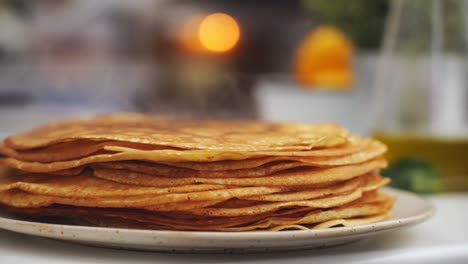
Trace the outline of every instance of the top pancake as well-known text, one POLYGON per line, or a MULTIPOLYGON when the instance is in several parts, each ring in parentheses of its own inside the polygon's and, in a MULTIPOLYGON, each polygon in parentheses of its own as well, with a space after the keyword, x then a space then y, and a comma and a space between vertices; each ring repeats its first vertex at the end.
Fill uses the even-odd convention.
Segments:
POLYGON ((128 142, 160 146, 172 149, 231 151, 296 151, 309 150, 317 148, 338 146, 347 143, 348 133, 346 129, 334 124, 311 124, 277 123, 254 121, 242 121, 186 120, 164 119, 136 114, 117 114, 85 119, 78 119, 53 123, 22 134, 11 136, 5 139, 4 143, 6 147, 18 150, 25 150, 43 147, 63 142, 68 142, 77 140, 114 141, 128 142))

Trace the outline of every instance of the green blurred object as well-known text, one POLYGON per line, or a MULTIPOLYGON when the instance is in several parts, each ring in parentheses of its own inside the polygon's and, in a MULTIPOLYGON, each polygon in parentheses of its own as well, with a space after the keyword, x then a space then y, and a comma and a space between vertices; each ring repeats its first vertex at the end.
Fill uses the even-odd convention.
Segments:
POLYGON ((391 177, 395 186, 406 189, 419 192, 453 192, 468 191, 468 164, 466 161, 466 154, 468 147, 468 138, 464 137, 435 137, 430 135, 385 133, 382 132, 372 135, 377 139, 388 145, 388 150, 385 156, 389 161, 390 167, 384 171, 384 175, 391 177))
POLYGON ((389 177, 392 179, 391 185, 402 189, 420 193, 432 193, 440 191, 440 177, 437 171, 429 162, 413 157, 402 157, 391 165, 388 169, 382 171, 382 175, 389 177))
POLYGON ((367 49, 377 49, 380 45, 386 17, 389 7, 389 0, 362 0, 342 1, 312 0, 302 0, 302 4, 304 8, 310 15, 313 19, 318 18, 320 23, 334 25, 341 29, 352 38, 357 47, 367 49))

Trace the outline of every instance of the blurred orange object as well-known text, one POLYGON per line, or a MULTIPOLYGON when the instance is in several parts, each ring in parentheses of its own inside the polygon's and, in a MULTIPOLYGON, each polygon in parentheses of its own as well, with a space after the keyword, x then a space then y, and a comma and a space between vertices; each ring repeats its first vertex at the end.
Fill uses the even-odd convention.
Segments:
POLYGON ((234 17, 224 13, 215 13, 211 14, 198 14, 191 17, 181 26, 179 34, 179 42, 186 51, 196 53, 221 53, 230 51, 237 45, 240 39, 241 32, 240 27, 234 17))
POLYGON ((352 66, 352 56, 354 51, 352 42, 345 34, 335 27, 329 26, 320 26, 309 34, 306 37, 301 43, 298 49, 295 60, 295 76, 297 81, 304 86, 331 89, 347 89, 351 87, 354 81, 354 76, 352 66))
POLYGON ((201 21, 198 32, 198 36, 200 41, 205 48, 210 51, 215 52, 223 52, 227 51, 231 49, 236 45, 239 40, 240 36, 240 29, 238 24, 234 18, 226 14, 222 13, 216 13, 207 16, 201 21))

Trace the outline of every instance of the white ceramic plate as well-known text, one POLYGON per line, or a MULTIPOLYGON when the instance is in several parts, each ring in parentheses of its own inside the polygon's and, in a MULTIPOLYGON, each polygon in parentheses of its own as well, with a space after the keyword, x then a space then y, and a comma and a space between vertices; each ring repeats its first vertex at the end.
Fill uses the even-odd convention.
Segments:
POLYGON ((242 232, 238 233, 226 232, 160 231, 106 228, 38 223, 13 219, 5 215, 0 215, 0 228, 20 233, 83 244, 105 247, 172 252, 210 252, 233 253, 306 249, 311 248, 325 247, 347 243, 395 229, 409 226, 420 223, 427 219, 433 214, 434 208, 431 203, 411 193, 385 188, 387 193, 397 196, 397 201, 394 208, 394 214, 392 218, 381 222, 352 227, 339 227, 329 229, 298 231, 264 232, 242 232))

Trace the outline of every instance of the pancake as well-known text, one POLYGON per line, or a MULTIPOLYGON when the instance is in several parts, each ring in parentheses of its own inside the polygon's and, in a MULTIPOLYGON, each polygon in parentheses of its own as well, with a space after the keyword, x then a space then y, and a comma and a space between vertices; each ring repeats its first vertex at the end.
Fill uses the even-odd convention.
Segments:
POLYGON ((76 140, 120 141, 188 149, 207 150, 213 150, 225 152, 234 151, 308 150, 320 147, 331 147, 346 143, 348 134, 347 130, 337 125, 329 124, 310 124, 278 123, 254 121, 243 121, 187 120, 163 119, 144 116, 120 119, 116 114, 117 118, 110 116, 68 121, 56 122, 33 130, 28 132, 6 138, 4 142, 6 146, 18 150, 32 149, 46 146, 57 143, 76 140))
POLYGON ((248 154, 234 153, 222 153, 210 151, 189 151, 167 150, 138 150, 125 148, 118 150, 122 153, 110 154, 100 154, 88 156, 81 159, 47 163, 33 162, 28 162, 12 158, 0 159, 1 162, 8 166, 22 170, 39 173, 66 170, 94 163, 110 162, 115 161, 138 160, 161 163, 175 167, 181 167, 199 170, 207 170, 211 171, 222 170, 222 171, 239 169, 254 168, 275 161, 295 161, 303 163, 305 165, 324 167, 352 164, 362 162, 382 155, 386 150, 384 145, 377 141, 367 142, 366 148, 356 153, 345 155, 330 157, 322 157, 323 150, 296 152, 288 152, 252 153, 248 154), (205 162, 196 162, 200 165, 194 166, 194 162, 176 163, 170 161, 186 161, 194 158, 203 160, 205 162), (231 159, 241 158, 241 160, 215 161, 224 158, 231 159), (303 156, 309 152, 313 152, 320 156, 303 156), (273 156, 254 159, 248 156, 261 157, 268 154, 273 156))
MULTIPOLYGON (((143 150, 163 150, 164 148, 158 146, 128 142, 109 141, 77 140, 68 142, 59 143, 37 149, 27 150, 16 150, 0 144, 0 154, 22 161, 48 163, 60 161, 75 160, 79 158, 101 154, 111 154, 115 152, 103 149, 108 148, 114 149, 119 152, 143 150), (126 147, 123 149, 115 149, 117 147, 126 147)), ((307 158, 330 157, 335 157, 356 154, 361 151, 368 152, 376 152, 383 153, 386 149, 384 145, 377 141, 363 138, 356 136, 350 136, 347 143, 337 147, 312 150, 307 152, 307 157, 292 157, 297 161, 302 161, 307 162, 307 158)), ((179 162, 167 165, 174 165, 199 170, 228 170, 246 168, 252 168, 270 162, 285 159, 284 153, 280 153, 278 157, 272 156, 261 159, 251 160, 210 162, 206 164, 194 163, 188 162, 185 164, 179 162)), ((173 150, 180 150, 182 149, 170 148, 173 150)))
POLYGON ((105 146, 110 146, 129 147, 142 150, 152 150, 161 149, 160 147, 152 145, 132 143, 133 142, 113 141, 103 141, 81 140, 59 143, 44 147, 41 148, 23 151, 11 148, 4 145, 0 145, 0 154, 2 154, 23 161, 40 162, 44 163, 49 162, 64 161, 71 160, 88 156, 92 154, 110 154, 110 151, 104 151, 105 146))
POLYGON ((164 207, 168 203, 177 203, 189 201, 226 200, 236 197, 241 197, 254 194, 257 195, 273 193, 281 190, 279 188, 259 187, 242 187, 235 188, 184 193, 178 193, 155 196, 148 195, 132 196, 109 196, 94 198, 68 197, 64 197, 40 195, 15 190, 5 191, 0 193, 0 203, 14 207, 45 207, 54 204, 72 205, 77 206, 93 207, 116 208, 146 208, 152 206, 156 211, 158 207, 154 206, 164 207))
POLYGON ((309 168, 300 168, 296 170, 280 172, 269 176, 250 178, 230 178, 226 177, 220 178, 205 178, 191 177, 187 178, 169 177, 162 177, 130 171, 120 170, 102 169, 96 168, 93 174, 97 177, 108 180, 122 183, 146 186, 153 186, 162 187, 183 185, 192 184, 214 184, 244 186, 281 186, 286 187, 303 186, 340 181, 346 180, 384 168, 387 164, 384 160, 378 159, 359 164, 335 167, 323 169, 309 168))
POLYGON ((338 193, 348 192, 356 189, 360 187, 363 187, 362 191, 366 192, 371 190, 376 189, 388 183, 391 181, 387 178, 372 174, 368 175, 365 175, 351 179, 351 180, 336 183, 332 185, 313 189, 300 190, 296 191, 284 192, 273 194, 257 196, 246 197, 242 198, 247 200, 262 201, 277 201, 293 201, 308 200, 333 194, 338 193))
POLYGON ((113 114, 89 118, 60 121, 6 138, 0 148, 0 198, 0 209, 39 221, 69 224, 147 229, 238 232, 256 230, 300 230, 358 225, 380 221, 389 217, 395 198, 380 192, 380 188, 390 181, 380 175, 380 170, 388 166, 383 156, 387 146, 373 139, 350 134, 346 129, 334 124, 314 124, 282 123, 241 120, 188 120, 157 117, 139 114, 113 114))
POLYGON ((54 176, 39 174, 35 174, 13 175, 5 177, 0 177, 0 192, 17 189, 28 193, 53 196, 66 197, 79 197, 84 198, 89 197, 93 198, 111 196, 111 197, 120 196, 132 196, 155 195, 159 195, 177 193, 186 193, 222 189, 226 189, 228 186, 218 185, 210 185, 206 184, 202 185, 183 185, 166 188, 157 188, 134 185, 122 184, 93 177, 89 172, 82 175, 67 177, 54 176))
POLYGON ((371 178, 367 176, 358 182, 351 180, 326 189, 315 189, 316 196, 306 197, 310 199, 298 199, 298 196, 304 196, 304 191, 295 193, 289 193, 285 197, 291 198, 276 202, 271 202, 267 199, 260 202, 236 203, 235 209, 232 205, 228 206, 221 201, 227 201, 233 198, 251 200, 249 196, 261 196, 270 193, 280 193, 283 189, 277 188, 255 187, 227 188, 219 188, 215 185, 213 190, 193 190, 193 185, 186 189, 192 191, 183 193, 182 186, 171 189, 148 188, 107 182, 85 175, 72 180, 71 177, 63 179, 59 177, 54 181, 45 181, 33 175, 24 177, 23 182, 8 183, 0 185, 0 202, 13 207, 44 207, 56 204, 93 207, 140 208, 157 211, 183 210, 187 213, 193 215, 224 216, 237 216, 259 214, 278 210, 288 207, 305 207, 322 208, 335 207, 361 198, 364 192, 373 191, 382 185, 382 181, 375 177, 371 178), (220 204, 216 207, 202 208, 215 204, 220 204), (196 207, 197 201, 201 204, 200 208, 196 207), (191 206, 192 210, 188 210, 186 206, 191 206), (177 190, 181 193, 170 193, 177 190), (72 184, 76 181, 80 184, 72 184))
POLYGON ((176 167, 180 167, 204 171, 219 171, 241 169, 254 168, 268 163, 280 161, 295 161, 318 166, 335 165, 339 165, 340 161, 347 161, 346 163, 358 163, 358 160, 363 161, 370 158, 381 155, 386 151, 386 146, 376 140, 362 139, 354 136, 349 139, 353 142, 347 145, 338 147, 321 149, 298 153, 291 153, 294 154, 306 154, 308 155, 286 156, 282 155, 287 153, 279 153, 280 155, 276 156, 271 156, 259 158, 251 158, 243 160, 225 160, 210 162, 167 162, 164 163, 176 167), (358 152, 366 152, 362 154, 358 152), (355 159, 360 156, 362 158, 355 159))
POLYGON ((316 227, 325 229, 330 226, 318 226, 317 223, 325 223, 341 219, 352 220, 369 217, 367 223, 380 221, 390 216, 389 210, 394 202, 394 198, 380 193, 376 195, 371 194, 363 197, 359 200, 343 206, 324 210, 315 210, 299 212, 292 212, 292 214, 278 213, 251 216, 206 218, 202 219, 154 214, 144 211, 131 211, 123 209, 109 209, 74 207, 25 208, 9 208, 9 210, 21 215, 35 218, 42 217, 58 217, 54 219, 47 218, 46 221, 61 221, 65 218, 81 223, 83 219, 89 224, 96 226, 145 229, 189 230, 194 231, 216 231, 235 232, 257 230, 268 230, 277 231, 287 229, 308 229, 316 227))

